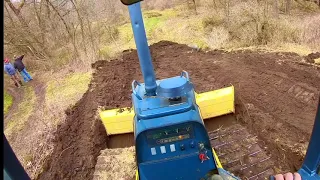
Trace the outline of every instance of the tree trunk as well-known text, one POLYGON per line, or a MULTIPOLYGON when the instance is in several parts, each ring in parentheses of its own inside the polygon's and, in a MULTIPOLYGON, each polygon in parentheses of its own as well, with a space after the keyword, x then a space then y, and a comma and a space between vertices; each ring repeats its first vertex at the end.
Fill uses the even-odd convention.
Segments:
POLYGON ((227 19, 227 26, 229 26, 230 20, 230 0, 226 0, 225 3, 225 12, 227 19))
POLYGON ((277 19, 279 17, 279 13, 278 0, 274 0, 274 5, 273 3, 274 7, 273 6, 274 10, 274 14, 277 19))
POLYGON ((11 22, 14 27, 15 27, 15 23, 5 3, 4 5, 5 9, 11 22))
POLYGON ((82 42, 82 46, 84 49, 86 57, 87 57, 87 53, 86 40, 85 36, 84 29, 83 21, 78 8, 75 2, 75 0, 71 0, 71 2, 73 6, 76 11, 78 18, 78 22, 79 20, 81 30, 82 42))
POLYGON ((21 14, 21 10, 24 5, 25 1, 26 0, 22 0, 18 8, 15 7, 10 0, 5 0, 8 5, 10 8, 14 13, 23 27, 23 28, 34 41, 38 44, 41 51, 38 51, 38 53, 44 57, 50 57, 50 55, 46 50, 43 45, 30 30, 29 26, 28 25, 25 20, 21 14))
POLYGON ((39 29, 40 29, 40 33, 42 44, 45 46, 43 47, 47 47, 45 36, 45 25, 42 20, 41 15, 40 17, 42 3, 40 2, 41 3, 40 6, 40 14, 38 11, 37 7, 36 0, 33 0, 34 9, 38 23, 39 29))
POLYGON ((74 38, 67 23, 66 22, 59 12, 53 5, 49 0, 46 0, 47 2, 50 6, 56 13, 60 19, 63 23, 64 25, 70 40, 71 40, 74 50, 75 59, 76 58, 80 57, 79 56, 79 55, 76 45, 74 38))
POLYGON ((86 19, 88 27, 90 40, 91 42, 92 47, 94 54, 96 60, 97 58, 97 49, 95 41, 93 35, 91 27, 91 21, 90 23, 89 19, 87 15, 86 19))
POLYGON ((217 10, 217 7, 216 0, 212 0, 213 5, 215 10, 217 10))
POLYGON ((290 12, 291 4, 291 0, 286 0, 285 10, 286 14, 289 14, 290 12))
POLYGON ((192 0, 195 12, 197 15, 197 10, 196 1, 194 0, 192 0))

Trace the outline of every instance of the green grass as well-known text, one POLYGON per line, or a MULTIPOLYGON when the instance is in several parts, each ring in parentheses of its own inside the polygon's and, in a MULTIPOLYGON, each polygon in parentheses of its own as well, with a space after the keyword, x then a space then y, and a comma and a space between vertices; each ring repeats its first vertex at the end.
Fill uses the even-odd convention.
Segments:
POLYGON ((5 91, 4 92, 4 114, 8 114, 7 113, 13 102, 13 98, 10 94, 5 91))
MULTIPOLYGON (((176 17, 178 13, 175 10, 171 9, 167 9, 163 11, 155 10, 144 11, 143 13, 144 19, 144 24, 149 44, 159 41, 158 37, 154 36, 154 34, 156 30, 165 25, 166 22, 170 19, 176 17)), ((112 57, 116 55, 117 53, 127 49, 130 49, 135 48, 135 45, 131 23, 127 23, 118 27, 119 35, 117 41, 118 42, 114 42, 107 44, 103 45, 100 49, 100 55, 103 57, 112 57)))
POLYGON ((36 96, 34 91, 32 87, 30 86, 24 88, 25 93, 24 91, 25 96, 19 104, 16 112, 12 117, 5 128, 5 132, 7 136, 9 136, 13 133, 22 130, 29 117, 33 111, 36 100, 36 96))
MULTIPOLYGON (((159 27, 165 23, 168 19, 173 18, 177 15, 177 12, 175 10, 171 9, 169 9, 162 11, 154 10, 146 11, 143 13, 144 19, 144 24, 146 31, 147 36, 148 38, 151 36, 155 29, 159 28, 159 27)), ((126 23, 118 28, 120 35, 120 39, 124 40, 126 42, 133 41, 133 34, 132 30, 131 23, 126 23)))
MULTIPOLYGON (((199 16, 191 16, 187 18, 182 17, 182 12, 176 9, 166 9, 162 11, 156 10, 143 11, 144 23, 149 45, 158 42, 162 40, 166 40, 184 44, 195 45, 202 48, 207 48, 208 44, 206 40, 205 28, 203 24, 203 17, 199 16)), ((126 49, 136 49, 131 25, 129 22, 123 25, 118 27, 119 35, 117 41, 110 44, 105 44, 100 47, 100 55, 103 57, 112 57, 126 49)))
MULTIPOLYGON (((184 10, 175 8, 176 9, 166 9, 162 11, 158 10, 143 10, 144 22, 149 45, 164 40, 176 42, 181 44, 196 45, 200 48, 205 49, 210 48, 215 49, 215 48, 227 50, 231 50, 245 48, 262 48, 270 51, 291 52, 295 52, 301 55, 305 55, 313 51, 310 46, 300 41, 302 32, 300 32, 301 27, 297 27, 301 19, 291 16, 282 15, 280 19, 267 18, 268 28, 261 36, 260 30, 256 28, 261 26, 262 20, 255 22, 253 16, 257 16, 254 12, 247 14, 244 22, 251 22, 244 25, 239 16, 244 10, 235 9, 237 14, 231 16, 232 20, 230 23, 226 23, 225 15, 223 10, 213 13, 207 12, 196 15, 191 15, 184 10)), ((136 49, 132 30, 130 22, 118 27, 119 36, 113 43, 104 43, 100 48, 100 56, 111 58, 116 56, 124 50, 129 49, 136 49)))
POLYGON ((284 43, 280 44, 277 44, 265 46, 253 46, 236 48, 232 48, 224 49, 229 52, 233 51, 244 50, 258 51, 257 50, 265 52, 292 52, 296 53, 301 56, 306 56, 313 52, 308 47, 296 44, 290 43, 284 43))
POLYGON ((110 46, 104 46, 100 48, 99 51, 99 56, 105 59, 109 58, 110 57, 110 53, 111 51, 110 46))
MULTIPOLYGON (((198 46, 202 48, 208 47, 208 44, 206 43, 204 26, 202 21, 202 17, 196 16, 191 16, 187 18, 179 17, 177 16, 181 16, 180 12, 174 9, 167 9, 163 11, 152 10, 144 12, 144 22, 149 45, 150 44, 163 40, 166 40, 186 44, 193 44, 198 46), (157 14, 157 17, 152 15, 157 14)), ((135 48, 132 30, 130 24, 125 24, 119 28, 120 38, 120 42, 126 42, 123 49, 135 48)))
POLYGON ((69 106, 74 104, 77 100, 81 98, 88 88, 88 85, 91 79, 91 73, 87 72, 89 73, 75 73, 68 75, 65 77, 61 79, 57 80, 52 80, 47 83, 46 94, 46 98, 45 98, 47 106, 50 107, 53 105, 58 108, 58 106, 63 109, 67 108, 69 106))
POLYGON ((202 18, 197 16, 190 16, 192 17, 184 18, 175 18, 169 19, 165 22, 160 25, 159 26, 157 30, 153 33, 153 36, 152 43, 157 42, 161 40, 166 40, 175 42, 183 44, 196 45, 199 47, 204 48, 208 47, 208 45, 206 41, 205 30, 202 22, 202 18))

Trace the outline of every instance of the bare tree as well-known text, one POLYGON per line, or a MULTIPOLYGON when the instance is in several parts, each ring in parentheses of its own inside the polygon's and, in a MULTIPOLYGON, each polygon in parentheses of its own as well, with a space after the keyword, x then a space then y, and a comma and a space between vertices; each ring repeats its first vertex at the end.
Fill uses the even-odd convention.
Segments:
POLYGON ((225 0, 225 12, 227 19, 227 24, 229 24, 230 20, 230 0, 225 0))
POLYGON ((41 0, 40 3, 40 8, 38 11, 37 5, 37 1, 35 0, 33 0, 34 10, 36 16, 37 22, 38 20, 38 25, 40 28, 41 43, 45 46, 43 47, 47 47, 46 43, 45 34, 45 26, 46 26, 43 20, 42 19, 41 15, 42 5, 41 0))
MULTIPOLYGON (((35 35, 31 32, 27 22, 25 20, 21 13, 21 10, 25 4, 25 0, 22 0, 17 8, 10 0, 9 0, 5 0, 5 1, 10 8, 18 19, 22 26, 23 30, 27 32, 27 34, 37 45, 37 47, 41 49, 41 51, 37 51, 32 44, 31 41, 27 40, 30 48, 34 50, 30 50, 35 54, 33 55, 39 55, 43 57, 50 57, 50 55, 44 47, 45 47, 43 43, 41 43, 35 35), (36 54, 33 52, 37 52, 37 54, 36 54)), ((8 11, 7 11, 8 13, 10 12, 8 11)))
POLYGON ((197 14, 197 8, 196 1, 194 0, 192 0, 193 5, 195 13, 197 14))
POLYGON ((82 42, 81 46, 82 46, 85 52, 86 57, 87 55, 86 39, 86 38, 84 30, 84 26, 81 14, 80 13, 79 8, 78 8, 75 0, 70 0, 77 14, 77 17, 80 24, 81 34, 82 38, 82 42))
POLYGON ((48 0, 46 0, 47 2, 50 6, 55 12, 58 16, 59 18, 63 23, 65 27, 65 29, 67 32, 69 39, 71 40, 74 52, 75 59, 79 57, 79 53, 77 48, 76 45, 75 37, 73 33, 72 34, 71 29, 67 23, 64 18, 60 13, 56 7, 48 0))
POLYGON ((285 9, 285 11, 288 15, 290 12, 291 4, 291 0, 286 0, 285 9))
POLYGON ((274 0, 273 6, 275 17, 278 18, 279 16, 279 9, 278 0, 274 0))

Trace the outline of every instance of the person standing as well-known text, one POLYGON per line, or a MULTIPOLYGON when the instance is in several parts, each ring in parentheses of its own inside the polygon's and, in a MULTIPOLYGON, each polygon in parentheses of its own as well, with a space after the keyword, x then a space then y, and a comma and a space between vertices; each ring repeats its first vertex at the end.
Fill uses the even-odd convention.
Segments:
POLYGON ((17 69, 23 78, 25 82, 29 82, 27 81, 33 80, 33 79, 27 71, 25 66, 23 62, 22 61, 24 57, 24 55, 21 56, 17 58, 16 57, 15 55, 14 57, 15 61, 14 62, 14 68, 17 69))
POLYGON ((24 85, 22 83, 21 81, 18 76, 17 77, 16 71, 13 65, 10 63, 8 58, 7 57, 4 61, 4 68, 5 72, 9 75, 14 82, 15 86, 19 88, 24 85))

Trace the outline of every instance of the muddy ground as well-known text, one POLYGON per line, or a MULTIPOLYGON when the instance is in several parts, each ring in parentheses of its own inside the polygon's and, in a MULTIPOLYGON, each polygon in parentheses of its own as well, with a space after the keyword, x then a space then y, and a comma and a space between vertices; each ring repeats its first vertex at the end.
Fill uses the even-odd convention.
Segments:
MULTIPOLYGON (((182 70, 186 70, 189 74, 197 92, 209 91, 234 84, 236 93, 236 119, 252 133, 258 136, 259 142, 268 148, 268 152, 275 163, 275 172, 296 171, 302 163, 304 150, 308 143, 309 137, 312 130, 320 88, 320 72, 319 67, 301 64, 303 58, 293 53, 274 53, 243 51, 232 52, 214 51, 209 52, 197 51, 185 45, 162 41, 151 46, 151 51, 157 78, 165 78, 178 75, 182 70)), ((99 106, 111 108, 131 106, 131 82, 135 79, 141 82, 142 78, 139 66, 136 50, 129 50, 124 52, 122 58, 111 61, 98 61, 91 66, 95 69, 89 89, 82 98, 73 108, 66 111, 67 115, 66 122, 59 127, 55 141, 55 150, 47 162, 43 172, 37 179, 92 179, 95 165, 100 151, 108 147, 108 138, 102 125, 97 116, 97 110, 99 106)))

